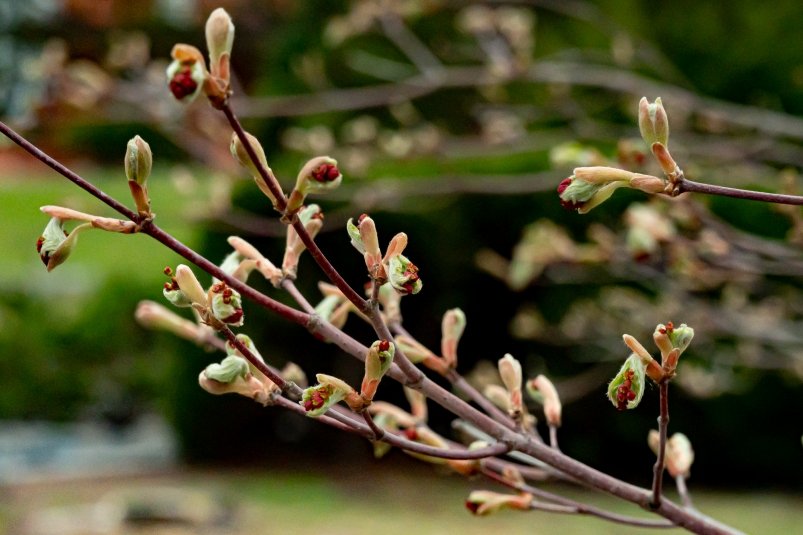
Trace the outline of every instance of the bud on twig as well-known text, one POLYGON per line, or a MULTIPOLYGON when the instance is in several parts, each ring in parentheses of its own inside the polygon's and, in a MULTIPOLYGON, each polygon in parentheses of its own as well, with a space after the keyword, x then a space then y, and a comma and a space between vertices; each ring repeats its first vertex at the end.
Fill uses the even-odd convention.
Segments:
POLYGON ((665 377, 665 373, 661 366, 657 363, 646 349, 632 336, 628 334, 623 334, 623 340, 630 350, 639 357, 646 368, 645 370, 648 377, 657 383, 661 382, 665 377))
POLYGON ((220 395, 230 393, 236 393, 252 399, 264 405, 269 405, 272 394, 278 388, 272 383, 265 384, 250 373, 248 364, 242 357, 230 355, 218 364, 216 363, 209 365, 199 376, 199 385, 208 392, 215 395, 220 395))
POLYGON ((71 233, 67 233, 64 228, 62 220, 53 216, 46 226, 42 235, 37 239, 36 248, 40 258, 47 268, 47 271, 52 271, 56 267, 66 261, 76 244, 79 233, 87 229, 93 228, 91 223, 85 223, 74 228, 71 233))
POLYGON ((179 289, 189 300, 193 304, 205 307, 208 305, 208 300, 207 295, 200 283, 190 268, 185 265, 181 264, 176 267, 175 280, 179 289))
POLYGON ((339 186, 342 181, 342 176, 337 166, 337 161, 327 156, 319 156, 308 161, 302 168, 298 174, 296 184, 288 199, 288 204, 283 218, 289 219, 303 204, 307 195, 311 193, 323 193, 339 186))
POLYGON ((235 29, 231 18, 223 8, 217 8, 210 15, 206 23, 205 29, 205 33, 210 62, 211 74, 228 84, 230 76, 229 71, 230 56, 233 44, 235 29))
POLYGON ((523 411, 522 386, 522 370, 520 362, 511 355, 507 353, 503 358, 498 361, 498 368, 500 377, 508 393, 510 402, 510 412, 512 417, 516 418, 520 417, 523 411))
POLYGON ((302 398, 299 402, 305 410, 308 417, 317 417, 323 415, 330 407, 343 400, 349 398, 359 397, 353 388, 343 381, 335 377, 324 374, 317 374, 316 377, 318 384, 305 389, 302 394, 302 398))
POLYGON ((688 477, 694 460, 694 452, 692 448, 690 440, 682 433, 675 433, 668 439, 666 447, 666 466, 667 470, 672 477, 677 477, 679 476, 688 477))
POLYGON ((641 135, 645 142, 650 146, 657 142, 667 146, 668 144, 669 130, 668 119, 660 97, 656 98, 653 103, 649 103, 646 97, 642 97, 639 103, 638 122, 641 135))
POLYGON ((374 342, 369 349, 365 361, 365 371, 361 389, 361 395, 366 402, 370 403, 373 399, 379 384, 382 378, 392 366, 395 353, 395 345, 387 340, 380 340, 374 342))
POLYGON ((466 318, 464 313, 460 308, 455 308, 447 311, 444 315, 442 321, 441 355, 449 368, 455 369, 457 365, 457 346, 466 326, 466 318))
MULTIPOLYGON (((246 149, 237 133, 233 133, 230 145, 230 152, 236 161, 250 172, 259 189, 267 196, 275 208, 277 205, 276 197, 266 183, 257 166, 251 159, 246 149)), ((261 165, 266 171, 270 179, 279 187, 271 168, 268 165, 263 148, 258 140, 252 135, 246 132, 245 135, 249 143, 256 155, 261 165)))
POLYGON ((139 214, 149 218, 152 215, 150 209, 150 202, 146 182, 151 172, 152 164, 152 155, 150 147, 141 137, 137 135, 128 142, 124 162, 125 170, 132 196, 139 214))
POLYGON ((556 389, 551 381, 545 375, 539 375, 527 383, 527 387, 528 393, 543 404, 545 416, 549 425, 555 427, 561 427, 562 411, 562 405, 556 389))
POLYGON ((628 357, 618 373, 609 384, 607 393, 610 401, 618 410, 633 409, 639 405, 645 389, 645 374, 646 366, 640 357, 634 353, 628 357))
POLYGON ((221 281, 211 286, 208 296, 208 302, 210 303, 212 315, 218 320, 225 324, 235 326, 243 325, 244 315, 240 293, 229 287, 226 283, 221 281))
POLYGON ((201 93, 209 75, 202 54, 196 47, 185 44, 176 44, 171 51, 173 61, 168 67, 166 73, 170 91, 177 100, 188 103, 192 101, 201 93))
POLYGON ((491 491, 479 490, 477 491, 472 491, 465 503, 468 510, 478 516, 485 516, 503 509, 529 510, 532 504, 533 496, 528 493, 524 493, 516 495, 503 494, 491 491))
MULTIPOLYGON (((299 236, 294 227, 288 225, 285 253, 282 265, 282 270, 283 276, 292 279, 296 278, 298 263, 300 259, 300 255, 306 250, 306 246, 299 236)), ((318 205, 312 204, 301 209, 299 213, 299 220, 305 228, 310 237, 314 238, 321 229, 323 225, 323 213, 318 205)))
POLYGON ((199 325, 176 314, 162 305, 152 301, 146 300, 140 301, 135 312, 135 318, 144 328, 163 330, 171 333, 184 339, 192 341, 199 344, 205 343, 207 339, 208 327, 199 325))

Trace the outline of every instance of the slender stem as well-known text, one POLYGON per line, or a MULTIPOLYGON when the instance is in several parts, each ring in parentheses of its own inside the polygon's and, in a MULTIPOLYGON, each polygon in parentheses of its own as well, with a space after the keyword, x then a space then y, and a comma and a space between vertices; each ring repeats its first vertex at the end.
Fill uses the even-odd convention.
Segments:
POLYGON ((665 453, 667 437, 667 431, 669 420, 668 395, 668 381, 664 380, 659 385, 659 394, 660 414, 658 419, 659 431, 659 442, 657 459, 654 466, 653 473, 652 494, 651 507, 656 507, 660 505, 662 497, 662 484, 665 461, 665 453))
POLYGON ((550 446, 555 449, 559 449, 557 432, 558 428, 553 425, 549 425, 550 446))
POLYGON ((299 306, 306 312, 311 315, 316 313, 315 309, 311 304, 298 289, 292 280, 286 277, 281 283, 281 287, 290 294, 299 306))
POLYGON ((366 313, 370 308, 368 302, 353 288, 347 283, 318 246, 299 219, 294 216, 292 222, 293 227, 313 258, 330 281, 337 286, 347 299, 353 303, 361 312, 366 313))
POLYGON ((456 389, 460 391, 481 408, 485 412, 499 422, 511 429, 515 429, 515 424, 512 419, 484 396, 475 388, 461 375, 455 370, 451 370, 445 377, 456 389))
POLYGON ((676 487, 679 495, 681 499, 681 502, 685 508, 689 509, 693 509, 694 507, 691 497, 686 484, 686 477, 681 474, 675 477, 676 487))
POLYGON ((696 182, 684 178, 683 180, 678 183, 678 193, 689 192, 694 192, 735 198, 740 199, 754 200, 764 202, 792 205, 803 205, 803 196, 762 192, 714 185, 696 182))
POLYGON ((282 378, 278 371, 267 365, 261 358, 256 355, 244 344, 238 339, 233 331, 225 325, 220 331, 232 346, 244 356, 253 366, 284 391, 297 396, 301 394, 301 389, 293 383, 289 383, 282 378))

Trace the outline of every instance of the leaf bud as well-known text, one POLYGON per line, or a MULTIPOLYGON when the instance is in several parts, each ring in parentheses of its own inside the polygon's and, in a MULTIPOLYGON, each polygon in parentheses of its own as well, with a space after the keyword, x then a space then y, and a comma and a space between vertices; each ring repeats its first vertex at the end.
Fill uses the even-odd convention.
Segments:
POLYGON ((668 144, 669 130, 668 119, 660 97, 656 98, 653 103, 649 103, 646 97, 642 97, 639 103, 638 119, 639 129, 642 137, 649 147, 657 142, 667 146, 668 144))
POLYGON ((498 492, 483 490, 479 490, 471 492, 465 503, 467 509, 473 514, 480 516, 484 516, 505 509, 530 510, 534 496, 528 493, 517 494, 519 495, 496 493, 498 492))
POLYGON ((368 401, 372 400, 376 392, 378 385, 382 378, 392 366, 395 353, 395 345, 391 342, 387 340, 378 340, 371 345, 366 355, 365 364, 365 371, 361 389, 361 394, 364 399, 368 401))
POLYGON ((195 304, 206 307, 208 303, 207 295, 200 283, 191 269, 185 265, 181 264, 176 267, 175 280, 179 289, 183 292, 192 304, 195 304))
POLYGON ((151 172, 153 159, 151 150, 149 144, 138 135, 128 141, 125 157, 125 172, 129 181, 133 181, 143 187, 151 172))
POLYGON ((213 75, 222 79, 227 82, 229 78, 229 60, 233 44, 235 29, 231 18, 227 12, 222 8, 217 8, 212 12, 207 20, 205 27, 205 33, 210 62, 210 68, 213 75))
MULTIPOLYGON (((276 197, 268 186, 260 172, 260 170, 250 157, 242 141, 237 133, 233 133, 230 145, 230 152, 236 161, 250 172, 258 187, 269 199, 275 208, 277 204, 276 197)), ((267 162, 264 150, 258 139, 246 131, 245 135, 259 162, 278 189, 280 189, 271 169, 267 162)))
POLYGON ((545 375, 538 375, 537 377, 527 382, 527 389, 531 396, 537 392, 539 400, 543 405, 545 416, 549 425, 556 427, 560 427, 562 418, 562 405, 558 393, 553 384, 545 375))
POLYGON ((444 315, 442 321, 441 356, 444 358, 451 368, 455 368, 457 363, 457 346, 466 326, 466 318, 464 313, 460 308, 455 308, 447 311, 444 315))

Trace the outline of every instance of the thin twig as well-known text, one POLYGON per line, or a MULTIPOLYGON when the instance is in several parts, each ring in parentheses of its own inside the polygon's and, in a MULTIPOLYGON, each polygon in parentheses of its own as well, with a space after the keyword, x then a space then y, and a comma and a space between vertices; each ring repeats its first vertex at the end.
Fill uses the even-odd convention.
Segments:
POLYGON ((792 205, 803 205, 803 196, 784 194, 761 192, 695 182, 684 178, 679 184, 679 193, 688 192, 694 192, 740 199, 754 200, 763 202, 792 205))
POLYGON ((676 487, 679 495, 681 499, 681 503, 688 509, 695 509, 689 492, 686 483, 686 478, 684 475, 680 474, 675 477, 676 487))
POLYGON ((553 425, 549 425, 550 446, 555 449, 559 450, 557 430, 558 431, 557 426, 553 425))
POLYGON ((662 484, 665 461, 665 453, 667 437, 667 431, 669 420, 668 395, 668 381, 664 380, 659 385, 659 394, 660 414, 658 420, 659 442, 657 458, 653 471, 652 496, 651 507, 657 507, 661 504, 662 496, 662 484))

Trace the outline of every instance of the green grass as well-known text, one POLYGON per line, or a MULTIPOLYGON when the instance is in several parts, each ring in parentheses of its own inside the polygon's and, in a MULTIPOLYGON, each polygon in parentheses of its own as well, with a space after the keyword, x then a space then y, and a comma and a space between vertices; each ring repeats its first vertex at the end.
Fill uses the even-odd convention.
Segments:
MULTIPOLYGON (((265 468, 248 472, 210 471, 173 474, 146 478, 121 478, 52 482, 13 488, 0 501, 0 535, 3 527, 57 507, 86 505, 102 502, 112 495, 153 496, 160 489, 183 489, 189 499, 200 494, 235 506, 236 512, 233 535, 251 533, 324 533, 328 535, 419 535, 454 533, 464 535, 509 534, 613 535, 651 533, 686 533, 679 529, 653 531, 619 525, 593 518, 538 512, 503 511, 487 517, 475 517, 464 508, 464 501, 471 489, 494 488, 482 480, 466 480, 453 475, 438 475, 427 465, 386 463, 367 460, 353 465, 334 464, 330 466, 265 468)), ((713 492, 696 490, 691 486, 696 506, 706 514, 745 532, 766 535, 786 535, 799 532, 803 517, 800 495, 751 491, 733 492, 713 492)), ((573 487, 545 485, 546 489, 613 511, 650 518, 648 514, 626 503, 573 487)), ((152 534, 173 532, 160 530, 153 526, 152 534)))

